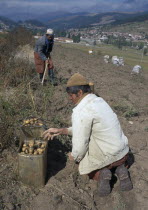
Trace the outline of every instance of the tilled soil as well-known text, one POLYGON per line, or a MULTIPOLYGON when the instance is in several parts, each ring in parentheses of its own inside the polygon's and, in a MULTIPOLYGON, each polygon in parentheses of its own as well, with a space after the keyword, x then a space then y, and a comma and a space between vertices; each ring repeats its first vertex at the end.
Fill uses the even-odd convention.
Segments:
MULTIPOLYGON (((59 44, 54 46, 54 51, 52 55, 58 80, 58 86, 54 88, 54 94, 47 115, 57 120, 56 115, 60 119, 58 126, 66 126, 70 125, 70 117, 72 110, 72 106, 68 101, 65 91, 65 84, 68 78, 74 73, 78 72, 82 74, 95 84, 95 93, 104 98, 117 113, 125 134, 129 138, 129 143, 133 157, 133 163, 129 170, 134 187, 132 191, 128 192, 121 192, 119 182, 114 175, 112 182, 112 191, 110 195, 104 198, 100 198, 97 193, 97 182, 89 180, 87 176, 79 176, 77 166, 67 159, 67 153, 71 150, 70 137, 58 138, 49 143, 48 152, 47 182, 44 188, 36 189, 24 185, 18 180, 17 173, 17 152, 15 147, 8 150, 4 150, 0 157, 1 167, 0 172, 1 178, 0 185, 1 189, 0 202, 0 209, 45 210, 74 210, 89 209, 96 210, 121 209, 146 210, 148 205, 148 158, 147 154, 148 150, 148 109, 147 111, 148 97, 147 87, 148 81, 148 71, 143 72, 141 75, 130 75, 132 67, 126 65, 121 67, 114 66, 110 63, 106 65, 103 61, 103 56, 95 55, 90 55, 82 51, 70 48, 67 44, 65 48, 59 44)), ((50 122, 50 127, 54 126, 54 122, 50 122)))

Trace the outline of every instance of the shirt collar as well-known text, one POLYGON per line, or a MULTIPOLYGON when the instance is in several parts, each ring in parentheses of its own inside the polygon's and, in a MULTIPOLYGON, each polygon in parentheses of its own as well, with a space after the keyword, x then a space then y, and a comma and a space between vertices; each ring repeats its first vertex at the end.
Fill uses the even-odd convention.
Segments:
POLYGON ((89 94, 90 93, 84 93, 81 98, 80 98, 76 104, 77 106, 85 96, 89 94))
POLYGON ((94 94, 90 93, 86 95, 82 98, 81 99, 73 109, 73 112, 78 111, 79 111, 86 105, 96 98, 98 97, 94 94))

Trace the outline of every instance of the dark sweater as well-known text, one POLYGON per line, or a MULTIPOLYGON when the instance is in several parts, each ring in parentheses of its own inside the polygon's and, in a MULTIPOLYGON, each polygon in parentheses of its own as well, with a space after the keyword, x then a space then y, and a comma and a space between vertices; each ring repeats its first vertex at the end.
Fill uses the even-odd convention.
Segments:
POLYGON ((54 39, 50 40, 49 41, 46 37, 46 35, 43 36, 36 41, 35 47, 34 51, 38 53, 40 56, 42 60, 47 60, 47 59, 50 55, 50 53, 52 50, 54 42, 54 39))

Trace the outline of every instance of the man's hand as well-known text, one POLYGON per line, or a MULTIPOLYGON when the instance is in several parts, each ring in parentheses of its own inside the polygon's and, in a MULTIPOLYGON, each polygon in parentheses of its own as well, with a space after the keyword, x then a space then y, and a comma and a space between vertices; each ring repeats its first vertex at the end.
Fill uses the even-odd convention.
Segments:
POLYGON ((46 65, 47 65, 49 69, 53 69, 54 67, 53 63, 51 58, 48 58, 46 61, 46 65))
POLYGON ((60 135, 64 134, 67 135, 68 133, 68 129, 66 128, 57 129, 59 128, 51 128, 47 130, 43 133, 43 138, 46 139, 51 140, 49 139, 53 140, 54 137, 60 135))
POLYGON ((46 64, 47 66, 50 62, 48 58, 45 62, 46 62, 46 64))
POLYGON ((74 159, 72 155, 71 156, 71 151, 69 154, 68 152, 68 156, 70 161, 74 161, 74 159))
POLYGON ((44 140, 45 139, 51 140, 49 139, 53 140, 54 136, 57 136, 61 134, 61 129, 55 128, 51 128, 47 130, 43 133, 44 140))

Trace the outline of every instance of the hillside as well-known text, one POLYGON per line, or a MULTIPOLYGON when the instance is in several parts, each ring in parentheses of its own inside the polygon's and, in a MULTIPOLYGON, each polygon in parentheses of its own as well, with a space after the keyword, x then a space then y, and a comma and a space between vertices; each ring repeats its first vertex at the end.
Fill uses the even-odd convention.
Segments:
POLYGON ((36 20, 37 19, 44 23, 44 24, 48 24, 48 22, 53 20, 60 19, 58 20, 65 18, 70 18, 72 16, 81 16, 89 14, 87 11, 87 13, 85 12, 71 13, 69 12, 60 11, 56 12, 52 12, 43 14, 39 16, 36 16, 36 20))
POLYGON ((121 24, 111 25, 106 28, 105 26, 103 29, 103 31, 107 31, 118 32, 124 33, 127 32, 125 33, 136 34, 140 34, 138 33, 144 34, 142 33, 148 34, 148 20, 144 21, 138 22, 137 21, 133 22, 129 22, 124 24, 121 24))
POLYGON ((0 28, 4 30, 11 30, 15 28, 16 27, 22 26, 32 30, 38 30, 36 29, 42 30, 46 30, 44 29, 48 26, 45 26, 45 24, 37 20, 32 19, 28 20, 15 22, 8 18, 1 16, 0 17, 0 28))
POLYGON ((10 28, 11 29, 15 27, 17 25, 16 22, 15 22, 8 18, 1 16, 0 17, 0 29, 9 29, 10 28))
POLYGON ((101 49, 93 55, 89 55, 88 51, 74 48, 73 45, 59 44, 55 44, 52 56, 54 63, 58 86, 54 87, 47 83, 42 87, 34 69, 33 48, 27 45, 17 48, 17 54, 21 55, 16 59, 15 54, 15 45, 14 47, 11 59, 7 59, 8 53, 2 53, 4 48, 1 48, 0 55, 4 62, 0 64, 1 71, 0 73, 3 79, 0 83, 0 107, 1 117, 0 124, 1 134, 0 142, 1 156, 0 154, 1 167, 0 171, 1 175, 0 187, 1 191, 0 202, 0 209, 33 210, 70 210, 113 210, 117 209, 124 210, 146 210, 148 205, 148 167, 147 163, 148 159, 147 155, 148 149, 148 130, 147 103, 148 103, 147 94, 148 72, 146 68, 140 75, 131 75, 131 68, 127 63, 123 66, 119 67, 104 63, 101 49), (38 189, 29 186, 25 186, 19 181, 17 169, 18 157, 18 142, 22 138, 20 128, 23 119, 29 116, 39 116, 45 120, 47 127, 66 127, 71 125, 71 116, 73 105, 69 103, 65 88, 67 80, 70 76, 77 72, 82 74, 95 84, 95 93, 103 97, 116 113, 118 116, 122 127, 126 136, 128 137, 131 150, 131 160, 132 164, 129 170, 134 187, 132 191, 128 192, 121 192, 119 186, 119 182, 115 176, 113 176, 112 185, 112 193, 107 197, 103 198, 97 197, 97 182, 89 180, 87 176, 81 176, 77 173, 77 169, 72 162, 68 160, 67 154, 71 149, 71 137, 56 137, 53 141, 49 141, 48 150, 47 181, 45 187, 38 189))
POLYGON ((23 22, 23 23, 27 25, 28 24, 33 25, 31 26, 44 27, 46 26, 41 22, 40 21, 31 19, 32 20, 27 20, 23 22))
POLYGON ((61 17, 57 19, 50 20, 48 23, 52 28, 60 29, 77 28, 88 27, 95 26, 99 26, 108 24, 115 25, 123 24, 133 22, 141 22, 147 20, 148 20, 148 14, 147 12, 141 13, 125 13, 111 12, 107 12, 109 13, 92 14, 78 15, 68 16, 63 18, 61 17))
POLYGON ((98 27, 102 26, 101 27, 105 26, 114 27, 127 24, 142 23, 148 20, 148 12, 130 13, 110 12, 97 14, 99 13, 66 13, 62 12, 58 14, 56 13, 51 13, 49 17, 47 16, 49 15, 43 15, 36 19, 30 19, 22 21, 15 22, 10 19, 0 16, 0 27, 3 29, 11 29, 17 26, 24 26, 27 28, 34 30, 41 30, 49 27, 58 30, 66 30, 72 28, 77 28, 98 27))

